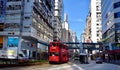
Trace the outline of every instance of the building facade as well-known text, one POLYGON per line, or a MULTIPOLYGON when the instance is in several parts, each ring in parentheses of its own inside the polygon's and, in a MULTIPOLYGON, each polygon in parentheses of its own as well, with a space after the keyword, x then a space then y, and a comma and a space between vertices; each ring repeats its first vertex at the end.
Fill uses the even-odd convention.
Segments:
POLYGON ((64 14, 64 22, 62 24, 62 36, 61 41, 64 42, 69 42, 69 27, 68 22, 68 18, 67 14, 64 14))
POLYGON ((92 42, 91 37, 91 13, 90 10, 86 19, 86 23, 84 31, 84 41, 82 41, 88 43, 92 42))
POLYGON ((84 32, 84 42, 86 42, 90 43, 91 42, 95 43, 103 41, 102 40, 102 34, 101 21, 101 0, 91 0, 90 3, 88 14, 87 19, 86 17, 86 22, 84 32))
POLYGON ((53 41, 53 22, 52 24, 54 9, 54 0, 0 0, 1 5, 0 9, 1 9, 0 11, 2 15, 0 17, 0 38, 1 42, 0 43, 1 45, 1 49, 7 49, 17 47, 17 51, 23 51, 24 54, 30 58, 34 58, 37 57, 37 49, 40 48, 44 50, 45 51, 47 47, 47 44, 51 41, 53 41))
MULTIPOLYGON (((86 22, 84 32, 81 36, 82 36, 82 42, 89 43, 97 43, 102 42, 102 30, 101 26, 102 28, 101 24, 101 20, 102 22, 101 17, 101 0, 90 0, 89 11, 88 10, 88 15, 86 19, 86 22)), ((95 54, 99 52, 101 50, 91 49, 93 50, 86 49, 82 49, 87 53, 91 55, 88 55, 92 58, 90 59, 94 59, 95 58, 95 54)), ((96 47, 98 46, 93 46, 96 47)))
POLYGON ((62 17, 64 16, 63 13, 64 15, 63 10, 63 1, 61 0, 54 0, 55 2, 54 6, 55 4, 54 11, 54 21, 53 19, 54 25, 54 30, 53 41, 61 41, 61 38, 62 34, 61 36, 62 30, 61 31, 62 27, 63 18, 62 17))
POLYGON ((105 57, 104 55, 105 60, 111 61, 115 60, 114 61, 120 60, 120 56, 119 58, 120 54, 119 55, 120 51, 120 35, 119 37, 120 33, 120 0, 105 0, 107 1, 103 0, 102 0, 101 4, 102 10, 102 29, 103 41, 104 45, 105 57))
POLYGON ((108 1, 104 1, 102 0, 102 24, 103 28, 102 26, 103 41, 106 42, 112 42, 110 43, 115 42, 120 42, 120 36, 119 38, 120 30, 120 24, 119 23, 120 21, 119 18, 120 20, 119 15, 120 10, 118 9, 120 9, 119 4, 120 0, 113 0, 115 1, 112 0, 108 1), (109 7, 106 7, 107 6, 109 7))
POLYGON ((101 0, 91 0, 90 3, 90 9, 89 7, 90 11, 89 13, 90 15, 89 14, 91 21, 90 20, 90 25, 91 27, 90 26, 91 30, 90 32, 91 32, 90 36, 92 37, 90 37, 92 42, 94 43, 101 42, 102 38, 101 27, 101 0))

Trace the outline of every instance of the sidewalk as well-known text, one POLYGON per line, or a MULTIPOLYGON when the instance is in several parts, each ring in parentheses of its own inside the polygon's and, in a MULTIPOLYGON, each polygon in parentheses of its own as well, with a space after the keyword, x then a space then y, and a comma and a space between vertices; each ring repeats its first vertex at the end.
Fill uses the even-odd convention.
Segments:
POLYGON ((105 63, 110 63, 120 65, 120 60, 113 60, 111 61, 105 63))
POLYGON ((44 65, 48 64, 49 66, 49 62, 35 62, 33 63, 26 63, 14 64, 0 64, 0 68, 13 67, 14 67, 27 66, 33 66, 40 65, 44 65))

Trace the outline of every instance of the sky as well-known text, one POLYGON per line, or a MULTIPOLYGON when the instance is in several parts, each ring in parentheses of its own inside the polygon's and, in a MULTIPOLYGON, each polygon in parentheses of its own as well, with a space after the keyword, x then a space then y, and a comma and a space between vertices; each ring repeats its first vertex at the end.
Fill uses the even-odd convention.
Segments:
POLYGON ((86 20, 87 14, 88 16, 89 4, 90 0, 63 0, 64 8, 64 13, 67 13, 68 15, 68 19, 69 27, 72 31, 76 32, 76 34, 78 38, 79 40, 80 38, 81 32, 82 34, 85 26, 86 20))

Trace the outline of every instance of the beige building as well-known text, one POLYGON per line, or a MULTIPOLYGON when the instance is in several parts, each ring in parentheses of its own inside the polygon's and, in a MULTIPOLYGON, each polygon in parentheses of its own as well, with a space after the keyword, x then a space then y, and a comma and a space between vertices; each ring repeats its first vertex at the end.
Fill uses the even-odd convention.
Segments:
POLYGON ((86 19, 85 32, 84 30, 85 36, 85 42, 91 42, 95 43, 103 41, 102 40, 102 35, 101 22, 101 0, 91 0, 90 3, 88 15, 86 19))
POLYGON ((92 42, 91 39, 91 16, 90 18, 91 15, 90 11, 86 19, 85 32, 84 34, 85 40, 83 41, 89 43, 92 42))

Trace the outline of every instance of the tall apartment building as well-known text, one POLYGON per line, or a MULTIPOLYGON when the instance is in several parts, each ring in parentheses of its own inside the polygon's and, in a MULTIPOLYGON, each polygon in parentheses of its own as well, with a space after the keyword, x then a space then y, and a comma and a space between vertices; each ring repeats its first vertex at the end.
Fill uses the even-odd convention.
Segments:
POLYGON ((108 43, 120 42, 120 35, 119 37, 120 33, 120 0, 112 0, 106 1, 102 0, 102 30, 103 38, 103 42, 107 43, 110 42, 108 43))
POLYGON ((0 0, 0 47, 1 49, 16 48, 16 46, 19 51, 22 50, 25 54, 25 55, 30 57, 33 58, 35 57, 37 52, 37 48, 41 48, 39 47, 45 48, 47 43, 50 43, 48 42, 53 41, 53 22, 52 24, 54 9, 54 0, 0 0))
POLYGON ((61 41, 64 42, 69 42, 69 27, 68 20, 68 16, 65 12, 64 16, 64 20, 62 24, 62 34, 61 41))
POLYGON ((63 1, 61 0, 55 0, 55 4, 53 5, 55 5, 54 10, 54 32, 53 41, 61 41, 61 37, 62 35, 61 36, 61 31, 63 19, 62 17, 64 16, 63 13, 64 15, 63 10, 63 1))
POLYGON ((88 16, 86 20, 86 28, 85 26, 86 30, 85 28, 85 34, 87 34, 87 36, 86 39, 87 37, 86 42, 88 42, 89 41, 94 43, 101 42, 102 37, 101 28, 101 0, 91 0, 90 2, 90 6, 88 16), (88 29, 88 27, 89 27, 89 28, 88 29), (88 32, 89 32, 89 33, 88 34, 88 32))

